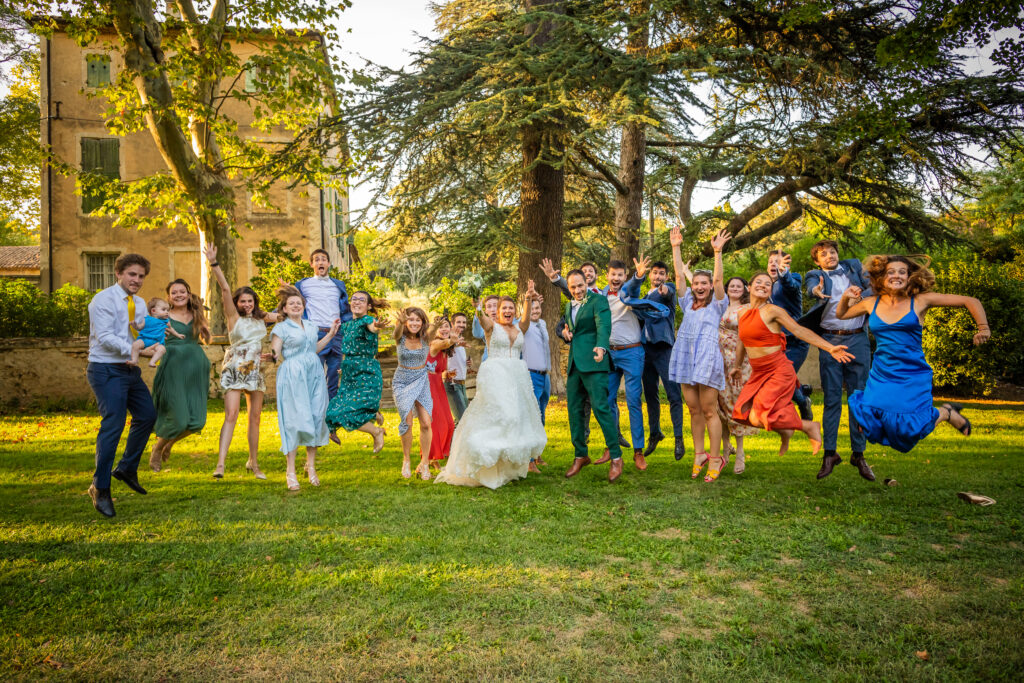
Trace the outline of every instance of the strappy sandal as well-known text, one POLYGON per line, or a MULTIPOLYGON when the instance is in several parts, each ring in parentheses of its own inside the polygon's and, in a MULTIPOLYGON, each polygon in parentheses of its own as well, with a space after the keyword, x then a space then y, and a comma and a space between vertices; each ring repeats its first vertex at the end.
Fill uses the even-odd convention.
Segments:
MULTIPOLYGON (((716 458, 722 462, 717 469, 712 469, 712 467, 709 463, 708 471, 704 478, 705 483, 710 483, 716 481, 721 474, 721 470, 727 462, 727 459, 723 456, 719 456, 716 458)), ((710 460, 715 458, 709 458, 710 460)))
POLYGON ((296 475, 293 473, 291 474, 286 474, 286 481, 287 487, 289 491, 298 491, 300 488, 298 480, 296 475))
POLYGON ((315 467, 312 468, 307 464, 304 469, 307 476, 311 485, 318 487, 320 486, 320 481, 318 477, 316 472, 315 467))
POLYGON ((402 477, 406 479, 411 478, 411 463, 407 461, 404 461, 402 467, 402 477))
POLYGON ((988 506, 993 505, 997 502, 989 497, 969 492, 958 492, 957 497, 962 500, 969 503, 981 506, 988 506))
MULTIPOLYGON (((954 413, 964 420, 964 423, 958 428, 954 426, 954 429, 956 429, 966 436, 971 436, 972 426, 970 420, 960 412, 963 408, 961 404, 957 403, 945 403, 941 406, 946 409, 949 413, 951 417, 954 413)), ((950 421, 951 427, 952 425, 951 419, 950 421)))
POLYGON ((709 460, 706 453, 694 453, 694 462, 691 474, 691 479, 697 479, 704 466, 709 460), (705 457, 703 461, 699 460, 701 456, 705 457))

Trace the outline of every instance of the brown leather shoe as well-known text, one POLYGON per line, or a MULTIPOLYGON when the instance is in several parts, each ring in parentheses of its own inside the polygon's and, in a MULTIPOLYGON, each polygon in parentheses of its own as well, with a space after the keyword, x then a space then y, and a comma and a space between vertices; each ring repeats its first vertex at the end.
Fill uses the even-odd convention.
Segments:
POLYGON ((842 457, 834 452, 826 452, 822 460, 822 465, 817 475, 817 479, 822 479, 830 475, 836 465, 842 462, 842 457))
POLYGON ((622 473, 623 468, 622 461, 622 457, 611 460, 611 463, 608 478, 610 483, 618 480, 622 473))
POLYGON ((643 471, 647 469, 647 464, 643 452, 639 449, 634 449, 634 461, 636 466, 638 470, 643 471))
POLYGON ((875 476, 871 468, 865 460, 863 454, 851 454, 850 464, 857 468, 861 477, 869 481, 875 481, 875 476))
POLYGON ((566 473, 565 477, 570 478, 576 475, 583 467, 591 464, 591 459, 587 456, 575 458, 571 468, 566 473))
POLYGON ((601 458, 593 463, 598 465, 607 463, 611 460, 610 453, 609 449, 605 449, 601 458))

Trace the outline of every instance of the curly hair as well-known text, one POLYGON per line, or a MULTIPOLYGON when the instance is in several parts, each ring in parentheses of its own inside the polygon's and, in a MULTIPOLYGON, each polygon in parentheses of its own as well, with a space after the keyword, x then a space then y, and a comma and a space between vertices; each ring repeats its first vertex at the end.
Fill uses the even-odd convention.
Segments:
POLYGON ((872 290, 877 296, 889 290, 885 287, 885 277, 888 265, 897 262, 906 264, 908 271, 908 281, 903 293, 907 296, 913 296, 930 291, 935 286, 935 275, 929 270, 930 260, 928 256, 923 256, 910 257, 902 255, 872 255, 863 261, 864 268, 868 275, 872 290))
POLYGON ((200 341, 205 344, 209 344, 212 338, 203 300, 197 295, 193 293, 189 285, 184 279, 178 278, 169 283, 165 290, 169 298, 171 289, 175 285, 180 285, 184 287, 189 297, 186 307, 192 316, 192 327, 194 336, 200 341))

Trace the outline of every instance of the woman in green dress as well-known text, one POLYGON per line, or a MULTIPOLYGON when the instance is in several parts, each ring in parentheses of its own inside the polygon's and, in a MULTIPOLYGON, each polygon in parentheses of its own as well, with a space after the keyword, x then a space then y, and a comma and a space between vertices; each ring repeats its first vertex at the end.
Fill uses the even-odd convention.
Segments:
POLYGON ((378 349, 378 333, 390 325, 387 318, 378 316, 388 304, 385 300, 372 298, 366 291, 357 291, 350 295, 349 304, 354 318, 342 325, 341 361, 339 390, 328 406, 326 421, 333 435, 339 427, 349 431, 360 431, 372 434, 375 454, 383 448, 385 432, 383 426, 383 417, 379 411, 383 385, 381 369, 376 357, 378 349))
POLYGON ((176 279, 165 288, 170 305, 169 324, 185 338, 179 339, 169 336, 165 340, 166 351, 157 370, 153 384, 153 399, 157 414, 155 433, 158 438, 151 452, 150 468, 157 473, 169 457, 172 446, 179 440, 202 429, 206 421, 210 363, 200 343, 210 343, 211 336, 202 301, 183 279, 176 279))

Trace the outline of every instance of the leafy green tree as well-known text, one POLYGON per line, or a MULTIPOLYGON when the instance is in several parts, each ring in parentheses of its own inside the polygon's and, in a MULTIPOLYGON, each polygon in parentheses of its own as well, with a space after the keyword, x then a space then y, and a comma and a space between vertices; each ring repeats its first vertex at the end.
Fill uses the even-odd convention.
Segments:
POLYGON ((39 50, 24 49, 17 52, 17 59, 10 68, 9 91, 0 101, 0 176, 4 179, 0 185, 0 244, 38 244, 40 193, 40 165, 42 157, 39 141, 39 50))

